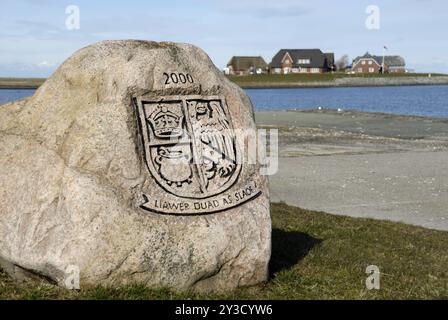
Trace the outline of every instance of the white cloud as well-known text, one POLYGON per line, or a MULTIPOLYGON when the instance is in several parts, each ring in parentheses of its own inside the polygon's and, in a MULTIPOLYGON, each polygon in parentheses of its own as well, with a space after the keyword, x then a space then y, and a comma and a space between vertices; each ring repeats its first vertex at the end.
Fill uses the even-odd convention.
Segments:
POLYGON ((51 62, 45 61, 43 61, 37 64, 38 67, 49 68, 56 66, 56 64, 51 62))

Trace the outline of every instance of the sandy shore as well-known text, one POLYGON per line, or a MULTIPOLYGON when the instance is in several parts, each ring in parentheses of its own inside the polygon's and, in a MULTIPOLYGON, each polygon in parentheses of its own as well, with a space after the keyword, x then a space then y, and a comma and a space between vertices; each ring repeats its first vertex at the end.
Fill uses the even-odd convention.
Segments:
POLYGON ((317 111, 304 111, 256 112, 256 120, 260 127, 279 127, 279 148, 280 156, 278 173, 270 178, 272 201, 284 201, 289 204, 309 209, 320 210, 336 214, 394 220, 436 229, 448 230, 448 120, 419 117, 411 117, 355 112, 317 111))

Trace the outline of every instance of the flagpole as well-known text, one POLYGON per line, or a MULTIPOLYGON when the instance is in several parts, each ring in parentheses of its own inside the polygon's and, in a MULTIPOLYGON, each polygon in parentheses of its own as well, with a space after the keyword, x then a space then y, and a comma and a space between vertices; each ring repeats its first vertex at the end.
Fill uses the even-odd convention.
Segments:
POLYGON ((383 45, 382 51, 383 55, 382 60, 382 74, 384 74, 385 64, 385 51, 386 47, 383 45))

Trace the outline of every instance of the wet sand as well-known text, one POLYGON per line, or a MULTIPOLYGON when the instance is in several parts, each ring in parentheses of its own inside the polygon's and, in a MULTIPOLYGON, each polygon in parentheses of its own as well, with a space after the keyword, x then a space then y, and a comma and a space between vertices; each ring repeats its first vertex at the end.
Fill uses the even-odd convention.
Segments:
POLYGON ((279 172, 270 178, 272 201, 284 201, 289 204, 304 208, 357 217, 364 217, 393 220, 440 230, 448 230, 448 120, 419 117, 396 116, 385 114, 353 112, 340 112, 329 110, 304 111, 256 112, 256 119, 259 127, 274 127, 279 129, 279 172))

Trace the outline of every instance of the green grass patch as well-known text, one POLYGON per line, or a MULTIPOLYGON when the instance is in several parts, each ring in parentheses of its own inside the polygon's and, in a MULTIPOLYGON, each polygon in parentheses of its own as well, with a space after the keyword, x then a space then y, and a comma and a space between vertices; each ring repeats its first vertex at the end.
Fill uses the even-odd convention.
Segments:
MULTIPOLYGON (((242 86, 252 85, 275 84, 284 84, 282 85, 291 84, 309 84, 323 82, 331 82, 337 79, 344 78, 396 78, 423 77, 428 78, 428 73, 401 73, 379 74, 360 74, 350 75, 343 73, 323 73, 321 74, 269 74, 255 75, 233 76, 228 76, 230 80, 242 86)), ((431 74, 432 77, 443 76, 443 74, 431 74)))
MULTIPOLYGON (((428 77, 428 73, 402 73, 380 74, 365 74, 347 75, 349 74, 334 72, 336 73, 310 74, 271 74, 255 75, 233 76, 228 76, 228 78, 239 85, 244 87, 257 86, 265 87, 278 85, 282 86, 306 84, 311 85, 314 83, 330 83, 335 80, 341 78, 387 78, 420 77, 428 77)), ((47 79, 41 78, 0 78, 0 89, 38 88, 47 79)), ((447 76, 444 74, 431 74, 432 77, 447 76)))
POLYGON ((0 78, 0 89, 15 89, 30 88, 32 89, 37 88, 47 79, 41 78, 0 78))
POLYGON ((242 288, 223 295, 210 295, 187 292, 178 293, 165 289, 149 289, 143 286, 131 286, 120 288, 107 288, 99 287, 72 292, 47 284, 18 284, 11 280, 5 273, 0 271, 0 299, 219 299, 420 299, 448 299, 448 232, 432 230, 393 222, 345 217, 305 210, 281 204, 272 204, 273 234, 273 251, 270 265, 271 273, 269 282, 254 287, 242 288), (377 265, 381 270, 380 290, 367 290, 365 286, 366 275, 365 270, 368 265, 377 265))

